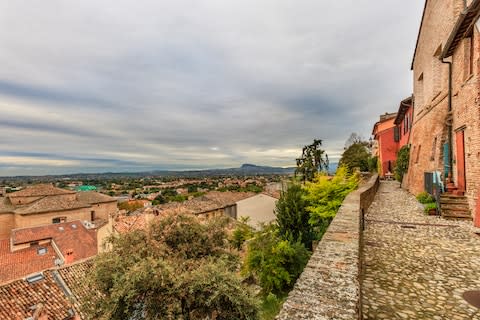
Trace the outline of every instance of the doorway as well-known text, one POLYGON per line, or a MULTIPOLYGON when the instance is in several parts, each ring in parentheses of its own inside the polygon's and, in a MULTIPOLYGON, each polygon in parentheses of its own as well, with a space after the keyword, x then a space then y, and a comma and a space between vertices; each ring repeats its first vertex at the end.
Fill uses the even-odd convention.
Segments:
POLYGON ((466 192, 466 186, 465 163, 465 154, 464 133, 464 129, 463 129, 456 132, 456 156, 457 178, 457 187, 459 191, 466 192))

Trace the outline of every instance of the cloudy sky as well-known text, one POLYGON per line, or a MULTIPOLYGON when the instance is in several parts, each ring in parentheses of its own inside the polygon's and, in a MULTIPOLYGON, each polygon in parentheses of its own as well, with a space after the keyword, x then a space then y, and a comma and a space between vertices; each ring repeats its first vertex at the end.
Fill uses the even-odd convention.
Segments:
POLYGON ((424 1, 414 0, 217 0, 65 1, 0 0, 0 176, 62 173, 71 172, 138 171, 154 169, 178 169, 234 167, 244 163, 280 166, 292 166, 302 147, 316 138, 324 139, 324 147, 332 159, 337 160, 350 133, 357 132, 367 139, 380 113, 397 111, 399 101, 412 93, 410 66, 424 1))

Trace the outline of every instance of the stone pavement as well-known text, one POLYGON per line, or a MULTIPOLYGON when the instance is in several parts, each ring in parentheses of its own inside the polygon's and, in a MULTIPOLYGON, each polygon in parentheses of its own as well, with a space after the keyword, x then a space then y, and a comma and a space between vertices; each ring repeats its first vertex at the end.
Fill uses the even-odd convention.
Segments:
POLYGON ((363 279, 363 319, 446 319, 451 320, 472 319, 480 320, 480 310, 467 303, 462 297, 463 292, 470 290, 480 290, 480 235, 475 234, 480 231, 472 227, 472 222, 450 221, 433 216, 426 216, 423 212, 423 208, 412 195, 400 188, 397 182, 386 181, 381 184, 374 201, 366 214, 366 227, 364 235, 364 264, 365 269, 363 279))

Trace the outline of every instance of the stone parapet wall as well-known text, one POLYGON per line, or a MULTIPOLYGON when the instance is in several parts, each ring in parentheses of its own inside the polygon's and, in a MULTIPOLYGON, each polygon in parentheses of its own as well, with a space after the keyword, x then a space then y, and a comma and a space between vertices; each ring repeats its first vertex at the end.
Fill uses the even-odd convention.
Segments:
POLYGON ((360 285, 362 241, 362 214, 369 206, 373 200, 379 184, 378 176, 376 174, 362 187, 348 195, 314 252, 304 270, 284 304, 280 313, 275 319, 280 320, 290 319, 295 320, 307 319, 311 320, 336 319, 361 319, 361 294, 360 285))

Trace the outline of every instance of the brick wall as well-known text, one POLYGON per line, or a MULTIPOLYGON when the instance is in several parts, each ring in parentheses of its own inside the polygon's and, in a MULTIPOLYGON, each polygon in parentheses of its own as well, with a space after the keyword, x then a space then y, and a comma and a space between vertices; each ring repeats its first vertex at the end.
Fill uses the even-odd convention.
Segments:
POLYGON ((363 246, 362 233, 362 212, 366 210, 372 202, 378 187, 379 180, 376 174, 366 185, 348 195, 314 252, 304 270, 284 304, 280 313, 276 318, 277 320, 324 319, 361 319, 362 315, 360 282, 361 266, 361 251, 363 246))
POLYGON ((453 165, 452 171, 454 183, 458 183, 455 133, 459 130, 464 130, 465 140, 466 192, 471 210, 475 212, 480 190, 480 135, 479 82, 480 64, 478 63, 480 46, 480 35, 474 28, 473 57, 473 68, 470 68, 470 41, 466 39, 458 45, 453 57, 453 70, 452 115, 448 115, 448 66, 439 62, 438 56, 452 30, 458 15, 463 8, 463 1, 452 0, 450 1, 429 1, 424 16, 423 26, 419 36, 417 49, 413 66, 415 105, 414 120, 411 138, 411 145, 410 164, 404 186, 412 193, 417 194, 424 190, 424 172, 437 170, 444 173, 444 163, 443 144, 448 141, 448 131, 446 123, 447 118, 453 118, 453 133, 452 141, 453 165))

